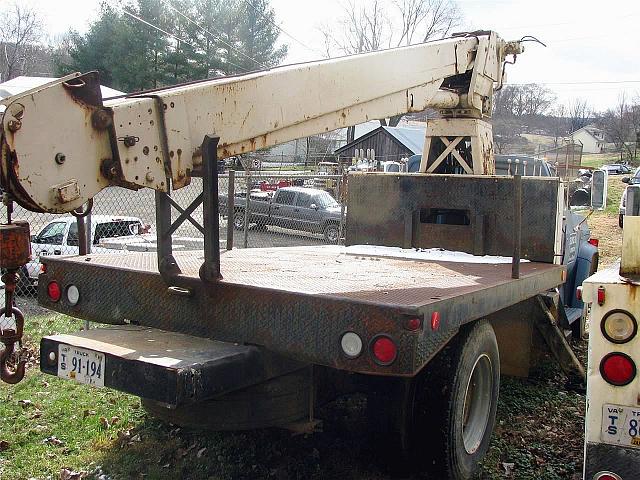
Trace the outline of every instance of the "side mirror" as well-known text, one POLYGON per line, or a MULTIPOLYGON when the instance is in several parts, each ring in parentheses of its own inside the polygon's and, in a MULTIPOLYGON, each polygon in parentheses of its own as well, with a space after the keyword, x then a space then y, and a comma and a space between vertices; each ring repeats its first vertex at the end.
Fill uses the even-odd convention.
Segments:
POLYGON ((623 183, 628 184, 630 183, 630 177, 623 177, 621 180, 623 183))
POLYGON ((313 202, 310 206, 310 208, 315 209, 313 210, 318 210, 318 206, 314 203, 313 202))
POLYGON ((594 170, 592 176, 591 183, 592 181, 591 190, 591 207, 595 210, 604 210, 606 206, 608 183, 608 175, 607 171, 601 169, 599 170, 594 170))

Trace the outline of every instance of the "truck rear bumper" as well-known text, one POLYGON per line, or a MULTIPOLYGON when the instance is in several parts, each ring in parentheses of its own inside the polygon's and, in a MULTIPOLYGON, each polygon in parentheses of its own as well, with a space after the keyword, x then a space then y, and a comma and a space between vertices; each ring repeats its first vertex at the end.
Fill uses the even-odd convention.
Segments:
POLYGON ((110 328, 99 328, 67 335, 57 335, 44 337, 41 342, 41 371, 53 375, 58 375, 58 354, 60 344, 104 354, 104 386, 122 391, 170 406, 176 406, 199 402, 269 380, 304 367, 304 364, 287 359, 259 347, 217 341, 145 327, 127 325, 110 328))

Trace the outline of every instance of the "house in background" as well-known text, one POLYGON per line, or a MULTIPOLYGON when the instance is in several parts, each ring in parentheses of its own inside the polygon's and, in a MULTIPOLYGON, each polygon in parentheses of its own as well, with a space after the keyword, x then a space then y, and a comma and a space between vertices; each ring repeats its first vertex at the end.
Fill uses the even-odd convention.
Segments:
POLYGON ((577 130, 570 134, 570 138, 575 143, 580 143, 583 147, 583 153, 603 153, 606 144, 604 131, 593 125, 588 125, 577 130))
POLYGON ((421 154, 423 149, 426 127, 395 127, 381 126, 356 138, 351 142, 337 149, 334 153, 338 158, 339 162, 345 164, 351 164, 352 160, 356 155, 356 150, 362 150, 365 152, 372 149, 375 153, 375 159, 383 162, 388 161, 394 161, 399 162, 403 159, 408 158, 416 154, 421 154))

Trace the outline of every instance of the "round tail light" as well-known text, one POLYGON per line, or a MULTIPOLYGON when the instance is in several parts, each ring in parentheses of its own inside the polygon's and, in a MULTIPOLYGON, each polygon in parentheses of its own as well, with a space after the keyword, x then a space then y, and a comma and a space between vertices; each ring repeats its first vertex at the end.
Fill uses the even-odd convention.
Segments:
POLYGON ((80 298, 80 294, 79 290, 76 286, 72 284, 67 287, 66 294, 68 303, 72 306, 74 306, 79 302, 80 298))
POLYGON ((609 472, 600 472, 593 476, 594 480, 622 480, 621 477, 616 474, 609 472))
POLYGON ((626 354, 619 352, 612 352, 605 356, 600 363, 600 373, 604 380, 615 386, 625 386, 632 382, 636 375, 636 366, 632 359, 626 354))
POLYGON ((636 320, 631 314, 623 310, 612 310, 605 315, 601 323, 601 330, 606 339, 613 343, 620 344, 628 342, 635 337, 638 327, 636 320))
POLYGON ((379 336, 372 342, 372 352, 377 363, 384 365, 389 365, 396 359, 397 353, 397 348, 392 339, 386 336, 379 336))
POLYGON ((50 300, 54 302, 58 302, 60 299, 62 294, 61 289, 59 285, 56 281, 53 281, 48 284, 47 289, 47 293, 50 300))

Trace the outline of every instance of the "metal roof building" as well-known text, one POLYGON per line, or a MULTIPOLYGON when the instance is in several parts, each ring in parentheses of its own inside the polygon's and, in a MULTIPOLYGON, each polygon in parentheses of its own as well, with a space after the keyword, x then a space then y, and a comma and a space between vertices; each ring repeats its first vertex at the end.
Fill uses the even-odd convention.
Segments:
POLYGON ((375 153, 375 159, 382 161, 399 161, 404 158, 407 158, 413 155, 422 153, 426 129, 418 127, 393 127, 381 126, 355 139, 351 142, 337 149, 334 153, 343 163, 348 162, 355 156, 356 150, 373 150, 375 153))

